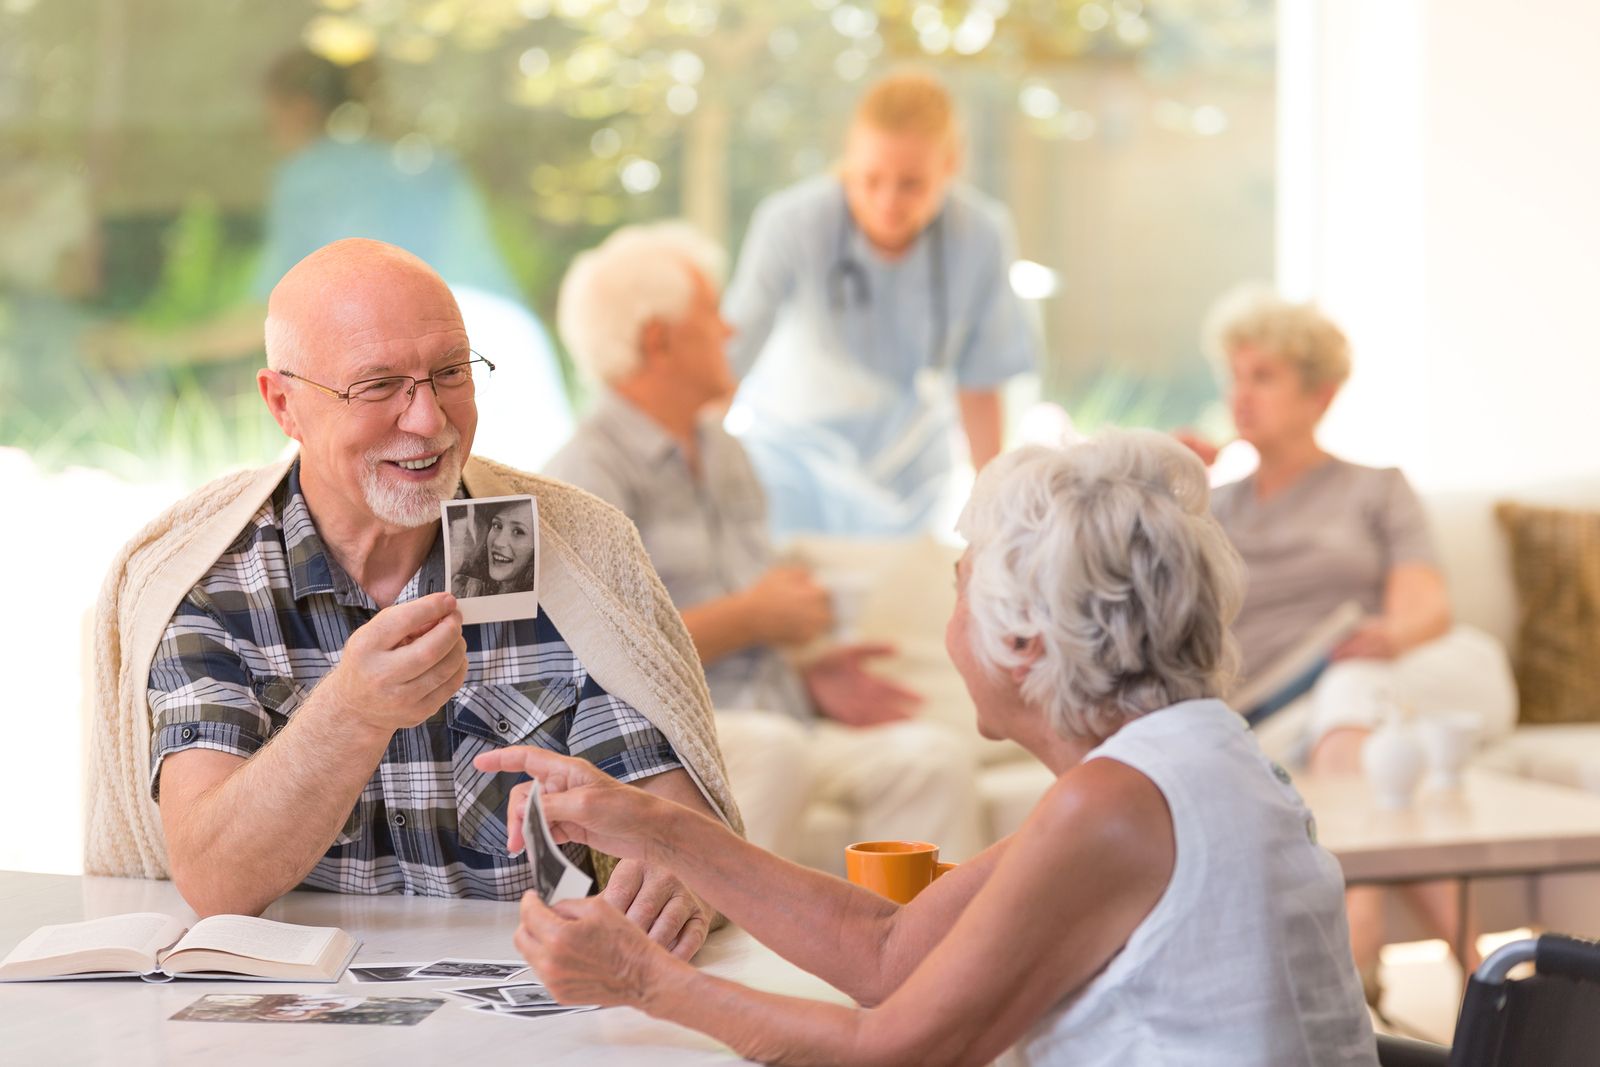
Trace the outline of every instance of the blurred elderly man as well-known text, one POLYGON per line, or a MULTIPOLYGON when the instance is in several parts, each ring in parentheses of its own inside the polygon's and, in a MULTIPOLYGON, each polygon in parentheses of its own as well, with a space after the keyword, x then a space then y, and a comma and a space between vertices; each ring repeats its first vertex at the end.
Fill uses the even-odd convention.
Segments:
POLYGON ((682 223, 626 228, 575 261, 562 285, 557 323, 571 353, 605 388, 575 436, 547 465, 546 472, 593 492, 631 516, 702 657, 733 784, 753 840, 783 853, 791 850, 805 805, 813 799, 841 804, 851 813, 860 836, 937 842, 945 856, 966 857, 980 846, 973 756, 953 732, 911 717, 919 698, 865 670, 867 661, 893 650, 883 645, 836 645, 797 665, 792 656, 830 629, 830 597, 803 568, 775 564, 763 492, 744 450, 721 426, 722 406, 734 386, 723 346, 732 332, 719 315, 716 286, 724 262, 720 249, 682 223))
MULTIPOLYGON (((254 913, 297 885, 335 891, 516 899, 534 884, 527 862, 509 854, 503 823, 514 778, 474 771, 473 757, 505 744, 535 744, 585 759, 611 775, 735 823, 692 648, 622 516, 568 487, 470 457, 477 421, 475 394, 492 364, 472 351, 452 292, 427 264, 395 246, 354 238, 327 246, 301 260, 272 291, 266 325, 267 367, 258 373, 259 392, 284 433, 300 445, 294 460, 220 480, 183 502, 133 544, 114 570, 116 645, 101 667, 119 690, 102 694, 102 717, 114 725, 99 750, 118 777, 130 759, 148 797, 113 782, 108 801, 140 837, 149 829, 148 796, 159 802, 159 837, 132 859, 102 836, 91 842, 90 869, 170 873, 196 911, 254 913), (440 504, 457 496, 535 495, 541 518, 541 603, 537 618, 466 626, 445 584, 440 504), (115 746, 142 731, 149 739, 146 776, 137 773, 139 755, 115 746)), ((710 915, 679 883, 646 864, 600 869, 607 898, 663 943, 691 955, 704 938, 710 915)))

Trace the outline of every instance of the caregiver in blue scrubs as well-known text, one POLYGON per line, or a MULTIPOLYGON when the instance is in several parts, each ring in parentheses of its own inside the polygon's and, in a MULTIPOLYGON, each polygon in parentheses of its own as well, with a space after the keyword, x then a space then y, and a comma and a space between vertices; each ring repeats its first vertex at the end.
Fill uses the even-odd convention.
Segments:
POLYGON ((1035 369, 1039 346, 1037 325, 1008 282, 1016 244, 1010 219, 999 204, 956 180, 961 143, 951 99, 939 81, 921 73, 900 73, 874 84, 859 103, 838 169, 779 192, 758 206, 725 298, 723 316, 736 328, 728 353, 742 380, 731 418, 768 490, 776 534, 899 535, 925 529, 942 514, 962 429, 973 466, 979 469, 1000 451, 1002 436, 1001 386, 1009 378, 1035 369))

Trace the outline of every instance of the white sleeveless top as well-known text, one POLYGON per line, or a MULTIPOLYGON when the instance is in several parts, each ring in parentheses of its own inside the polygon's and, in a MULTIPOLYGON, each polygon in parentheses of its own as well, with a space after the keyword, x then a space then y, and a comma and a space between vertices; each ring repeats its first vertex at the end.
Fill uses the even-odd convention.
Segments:
POLYGON ((1204 1067, 1376 1065, 1375 1039, 1351 956, 1340 870, 1335 859, 1315 841, 1315 823, 1284 772, 1264 756, 1243 720, 1220 701, 1195 699, 1134 719, 1084 758, 1114 759, 1143 773, 1162 791, 1172 815, 1176 846, 1175 865, 1166 891, 1120 952, 1078 997, 1052 1008, 1001 1062, 1017 1064, 1071 1064, 1075 1067, 1204 1067))

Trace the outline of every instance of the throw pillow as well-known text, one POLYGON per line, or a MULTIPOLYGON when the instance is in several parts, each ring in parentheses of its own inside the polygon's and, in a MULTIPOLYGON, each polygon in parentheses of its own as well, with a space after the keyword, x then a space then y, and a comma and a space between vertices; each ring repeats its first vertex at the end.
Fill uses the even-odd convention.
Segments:
POLYGON ((1513 659, 1520 700, 1519 721, 1530 723, 1564 723, 1600 721, 1600 512, 1500 503, 1494 511, 1509 540, 1513 580, 1517 591, 1519 623, 1513 659))

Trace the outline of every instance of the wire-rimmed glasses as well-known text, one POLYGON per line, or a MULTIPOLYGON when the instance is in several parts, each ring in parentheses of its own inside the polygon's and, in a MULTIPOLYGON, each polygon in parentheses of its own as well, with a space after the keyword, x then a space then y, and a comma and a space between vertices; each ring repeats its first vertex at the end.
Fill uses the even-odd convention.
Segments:
POLYGON ((470 401, 475 395, 473 365, 482 363, 492 375, 496 365, 470 349, 472 358, 445 366, 422 378, 406 375, 387 375, 357 381, 341 391, 287 370, 279 371, 283 376, 317 388, 343 401, 354 414, 363 417, 396 417, 408 408, 419 386, 426 384, 432 389, 437 401, 442 407, 470 401))

